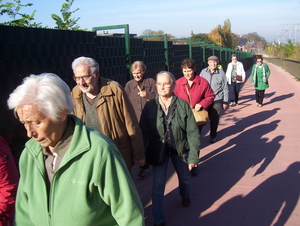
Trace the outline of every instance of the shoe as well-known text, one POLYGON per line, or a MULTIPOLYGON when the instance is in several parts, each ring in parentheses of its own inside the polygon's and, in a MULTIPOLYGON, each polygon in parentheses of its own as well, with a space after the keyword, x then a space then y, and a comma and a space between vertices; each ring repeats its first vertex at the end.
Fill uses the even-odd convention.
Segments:
POLYGON ((262 104, 258 104, 258 107, 262 107, 262 104))
POLYGON ((230 102, 229 106, 233 107, 234 105, 235 107, 235 103, 234 102, 230 102))
POLYGON ((214 138, 210 138, 210 143, 215 143, 217 141, 216 137, 214 138))
POLYGON ((138 174, 138 176, 143 178, 144 176, 145 178, 145 169, 141 168, 138 174))
POLYGON ((256 105, 258 108, 260 104, 256 103, 256 105))
POLYGON ((198 167, 193 167, 191 171, 191 175, 194 176, 196 176, 198 173, 198 167))
POLYGON ((183 207, 189 207, 190 205, 190 200, 189 196, 187 197, 182 199, 182 203, 183 207))
POLYGON ((165 226, 165 222, 157 224, 156 223, 152 226, 165 226))

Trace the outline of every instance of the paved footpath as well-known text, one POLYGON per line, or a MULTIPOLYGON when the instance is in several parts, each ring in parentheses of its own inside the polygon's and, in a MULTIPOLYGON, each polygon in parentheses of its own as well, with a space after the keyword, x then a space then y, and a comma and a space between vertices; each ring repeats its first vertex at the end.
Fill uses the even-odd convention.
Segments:
MULTIPOLYGON (((191 177, 191 205, 187 208, 182 207, 178 189, 178 179, 170 162, 165 195, 165 214, 167 226, 207 226, 295 226, 300 225, 300 202, 299 198, 300 188, 300 83, 295 80, 293 76, 274 64, 268 63, 271 71, 271 76, 269 80, 270 86, 266 91, 263 108, 256 107, 254 89, 248 78, 241 91, 239 105, 235 107, 231 107, 225 111, 221 118, 219 127, 218 142, 209 145, 209 125, 205 126, 202 132, 199 173, 196 177, 191 177)), ((136 165, 133 169, 133 178, 144 206, 146 226, 153 226, 151 205, 152 169, 148 169, 145 180, 136 177, 139 169, 136 165)), ((252 69, 247 72, 248 77, 252 69)))

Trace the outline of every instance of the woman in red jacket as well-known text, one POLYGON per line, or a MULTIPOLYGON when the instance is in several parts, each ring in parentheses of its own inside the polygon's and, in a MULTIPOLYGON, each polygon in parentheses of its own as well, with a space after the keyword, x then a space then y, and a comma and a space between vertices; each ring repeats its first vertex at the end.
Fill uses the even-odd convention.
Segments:
MULTIPOLYGON (((176 80, 176 87, 173 93, 180 98, 184 99, 186 101, 190 104, 191 108, 193 108, 197 111, 206 110, 213 102, 215 95, 209 84, 206 79, 199 76, 196 72, 196 65, 194 59, 188 58, 183 60, 181 66, 182 72, 184 76, 176 80), (189 99, 189 98, 191 99, 191 104, 189 99)), ((194 177, 198 172, 196 167, 192 169, 191 173, 194 177)), ((199 131, 201 134, 202 127, 204 126, 200 126, 199 131)))

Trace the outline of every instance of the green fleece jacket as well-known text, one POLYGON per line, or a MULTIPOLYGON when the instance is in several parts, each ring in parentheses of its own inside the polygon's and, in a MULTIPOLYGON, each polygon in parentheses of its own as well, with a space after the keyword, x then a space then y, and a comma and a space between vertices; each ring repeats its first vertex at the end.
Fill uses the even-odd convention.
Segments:
POLYGON ((15 225, 20 226, 27 226, 31 225, 42 226, 111 226, 119 225, 126 226, 144 225, 143 208, 134 184, 126 167, 123 159, 116 147, 110 139, 96 131, 90 129, 85 126, 82 121, 75 116, 69 115, 75 124, 75 128, 72 140, 70 145, 53 177, 52 183, 49 190, 47 188, 46 172, 44 164, 44 156, 40 144, 32 139, 27 142, 24 150, 20 159, 20 172, 21 176, 17 194, 15 225))

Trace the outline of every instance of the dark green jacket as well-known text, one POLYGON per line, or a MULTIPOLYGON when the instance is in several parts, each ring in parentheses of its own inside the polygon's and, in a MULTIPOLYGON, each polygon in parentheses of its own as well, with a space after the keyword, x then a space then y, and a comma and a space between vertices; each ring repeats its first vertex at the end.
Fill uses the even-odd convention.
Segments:
MULTIPOLYGON (((174 137, 177 151, 178 155, 182 155, 189 150, 188 164, 198 164, 200 147, 200 138, 199 131, 197 126, 192 112, 187 102, 182 99, 178 98, 177 96, 173 96, 172 101, 170 107, 175 106, 174 114, 171 117, 171 127, 174 137)), ((164 113, 159 104, 158 95, 156 98, 152 100, 147 102, 142 112, 140 123, 141 128, 143 133, 144 145, 146 145, 148 141, 149 137, 163 138, 165 133, 164 124, 163 122, 164 118, 164 113)))

